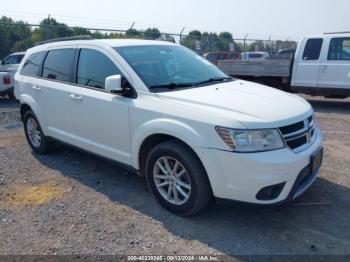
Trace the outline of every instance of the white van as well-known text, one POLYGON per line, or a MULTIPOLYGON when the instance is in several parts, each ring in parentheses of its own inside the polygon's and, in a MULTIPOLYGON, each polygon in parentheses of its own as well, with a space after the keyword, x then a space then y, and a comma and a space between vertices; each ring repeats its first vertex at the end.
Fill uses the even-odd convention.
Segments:
POLYGON ((172 212, 181 215, 193 215, 205 207, 214 196, 216 200, 232 200, 263 205, 275 205, 292 201, 312 185, 316 178, 322 162, 322 136, 317 126, 312 106, 300 97, 257 84, 230 78, 208 61, 183 46, 167 42, 138 40, 78 40, 43 44, 28 50, 15 78, 16 82, 15 93, 21 104, 20 110, 28 143, 36 153, 46 153, 51 149, 52 141, 61 141, 119 162, 146 177, 150 189, 161 205, 172 212))

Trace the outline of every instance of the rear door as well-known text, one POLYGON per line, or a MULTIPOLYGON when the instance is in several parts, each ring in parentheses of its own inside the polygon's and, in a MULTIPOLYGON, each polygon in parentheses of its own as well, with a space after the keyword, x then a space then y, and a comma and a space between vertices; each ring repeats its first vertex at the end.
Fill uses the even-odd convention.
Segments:
POLYGON ((320 68, 320 72, 318 86, 324 88, 350 88, 350 37, 332 37, 327 42, 327 47, 325 50, 322 63, 320 68))
POLYGON ((71 119, 71 112, 69 111, 67 106, 70 101, 69 97, 72 80, 72 73, 76 49, 70 46, 68 47, 61 47, 49 50, 43 63, 41 77, 40 79, 36 80, 36 91, 42 98, 40 102, 45 119, 48 131, 48 135, 55 137, 66 142, 71 142, 70 125, 71 119))
POLYGON ((310 87, 316 87, 318 82, 320 68, 321 62, 321 52, 324 40, 321 38, 311 38, 303 41, 301 51, 296 58, 297 64, 294 65, 293 80, 293 85, 297 86, 310 87))

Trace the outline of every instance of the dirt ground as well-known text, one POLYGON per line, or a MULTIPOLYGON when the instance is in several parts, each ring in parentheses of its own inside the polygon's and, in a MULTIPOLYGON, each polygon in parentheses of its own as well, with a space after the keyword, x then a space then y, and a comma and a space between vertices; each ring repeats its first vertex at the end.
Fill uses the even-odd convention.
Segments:
POLYGON ((212 205, 195 217, 183 218, 170 214, 159 206, 148 190, 145 180, 121 168, 117 164, 76 150, 66 146, 60 146, 54 153, 44 156, 35 155, 26 143, 18 113, 18 104, 0 99, 0 255, 17 254, 96 254, 148 254, 152 255, 197 254, 255 255, 296 254, 321 255, 328 254, 350 254, 350 100, 326 100, 319 98, 309 99, 317 112, 317 119, 325 138, 324 144, 325 152, 324 162, 320 176, 312 187, 299 199, 289 207, 271 209, 246 207, 231 207, 212 205))

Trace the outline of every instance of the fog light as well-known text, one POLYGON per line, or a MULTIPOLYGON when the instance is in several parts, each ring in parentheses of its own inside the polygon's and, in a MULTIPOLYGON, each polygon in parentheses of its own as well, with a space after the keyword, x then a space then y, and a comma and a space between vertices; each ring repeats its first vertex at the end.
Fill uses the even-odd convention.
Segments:
POLYGON ((272 200, 277 198, 280 194, 282 190, 285 185, 285 182, 282 183, 270 186, 265 187, 263 188, 257 193, 256 198, 259 200, 272 200))

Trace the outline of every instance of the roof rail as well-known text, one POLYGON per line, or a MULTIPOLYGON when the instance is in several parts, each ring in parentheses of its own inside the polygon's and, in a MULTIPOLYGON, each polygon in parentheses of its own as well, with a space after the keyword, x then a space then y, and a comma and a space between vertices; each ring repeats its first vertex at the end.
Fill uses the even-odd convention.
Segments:
POLYGON ((78 36, 66 37, 56 38, 43 41, 35 43, 35 46, 41 45, 49 43, 64 41, 77 40, 93 40, 94 38, 92 36, 88 35, 81 35, 83 36, 78 36))
POLYGON ((325 35, 330 34, 345 34, 350 33, 350 31, 345 31, 341 32, 328 32, 324 33, 325 35))

